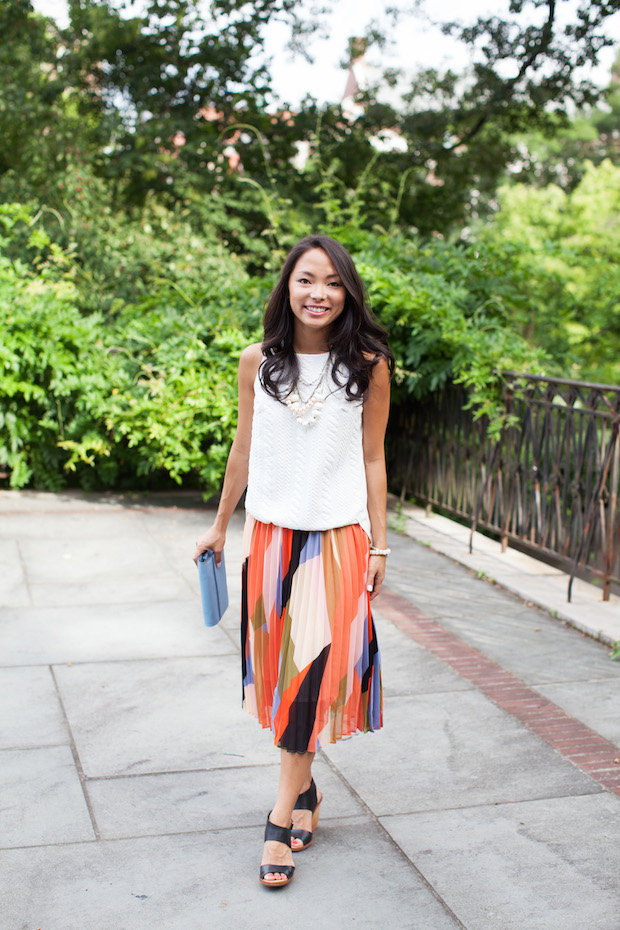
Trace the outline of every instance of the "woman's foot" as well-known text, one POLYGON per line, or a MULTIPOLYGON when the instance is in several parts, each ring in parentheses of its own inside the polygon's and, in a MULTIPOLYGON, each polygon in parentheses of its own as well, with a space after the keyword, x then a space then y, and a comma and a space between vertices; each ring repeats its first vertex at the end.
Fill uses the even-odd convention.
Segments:
POLYGON ((316 787, 313 779, 311 778, 298 797, 295 808, 292 815, 293 831, 291 842, 293 851, 301 851, 311 845, 313 841, 313 833, 318 824, 320 805, 323 797, 316 787))
POLYGON ((265 832, 265 841, 260 873, 260 881, 267 886, 280 887, 286 884, 292 879, 294 868, 291 846, 290 828, 286 828, 273 823, 268 816, 265 832), (277 868, 281 866, 281 871, 277 868), (269 871, 265 868, 269 866, 269 871))

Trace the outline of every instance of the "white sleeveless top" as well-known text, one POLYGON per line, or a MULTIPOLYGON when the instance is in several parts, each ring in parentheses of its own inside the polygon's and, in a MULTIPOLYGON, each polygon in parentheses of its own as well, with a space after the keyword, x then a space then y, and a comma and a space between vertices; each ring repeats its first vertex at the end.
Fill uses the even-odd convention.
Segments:
MULTIPOLYGON (((256 378, 246 505, 247 512, 257 520, 291 529, 324 530, 359 523, 370 537, 370 524, 367 507, 367 492, 362 443, 362 401, 347 401, 345 389, 336 387, 329 366, 326 372, 326 394, 318 420, 310 426, 303 426, 288 407, 267 394, 260 383, 260 371, 256 378)), ((313 355, 297 355, 301 378, 313 385, 317 382, 328 358, 328 353, 313 355)), ((301 395, 305 401, 312 388, 301 384, 301 395)))

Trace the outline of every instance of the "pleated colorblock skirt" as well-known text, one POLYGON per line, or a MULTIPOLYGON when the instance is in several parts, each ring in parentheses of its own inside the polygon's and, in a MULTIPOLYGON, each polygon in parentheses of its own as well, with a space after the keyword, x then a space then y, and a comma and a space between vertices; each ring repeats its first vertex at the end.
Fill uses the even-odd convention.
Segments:
POLYGON ((382 694, 380 658, 367 588, 369 541, 366 533, 358 524, 325 531, 300 531, 261 523, 248 515, 245 528, 242 586, 242 663, 244 707, 266 728, 272 729, 275 745, 294 752, 315 752, 321 746, 357 731, 375 731, 382 726, 382 694))

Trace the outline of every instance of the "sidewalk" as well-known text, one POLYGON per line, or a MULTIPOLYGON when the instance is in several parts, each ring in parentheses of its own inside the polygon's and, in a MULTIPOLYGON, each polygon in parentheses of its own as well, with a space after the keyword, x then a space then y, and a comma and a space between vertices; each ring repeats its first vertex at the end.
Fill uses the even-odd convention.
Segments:
POLYGON ((557 618, 605 644, 612 646, 620 640, 620 597, 612 594, 609 601, 603 602, 601 589, 577 578, 573 581, 571 602, 567 602, 568 575, 558 569, 509 547, 502 553, 501 544, 476 531, 473 538, 473 552, 469 552, 470 528, 435 513, 427 514, 424 508, 408 504, 403 505, 398 516, 396 498, 392 497, 390 502, 392 508, 391 521, 412 538, 447 556, 528 602, 544 609, 557 618))
POLYGON ((274 796, 279 761, 269 734, 241 711, 238 635, 242 513, 234 516, 226 549, 231 606, 220 626, 208 631, 201 623, 192 543, 211 515, 190 496, 151 498, 0 492, 0 902, 0 930, 285 930, 311 924, 326 930, 455 930, 620 930, 620 662, 609 662, 609 649, 538 608, 481 578, 478 573, 500 579, 487 560, 498 555, 475 549, 469 570, 453 561, 457 547, 433 517, 417 531, 425 544, 392 532, 387 590, 374 604, 386 688, 384 730, 339 742, 316 758, 316 780, 325 796, 316 843, 296 858, 297 870, 292 886, 276 892, 261 887, 257 878, 265 816, 274 796), (451 558, 433 550, 441 542, 451 558))

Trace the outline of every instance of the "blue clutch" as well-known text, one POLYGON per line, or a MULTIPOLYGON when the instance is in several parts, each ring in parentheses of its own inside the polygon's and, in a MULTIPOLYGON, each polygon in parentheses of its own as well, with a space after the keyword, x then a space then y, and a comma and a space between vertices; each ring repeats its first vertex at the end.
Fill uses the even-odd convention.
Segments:
POLYGON ((224 553, 222 552, 221 564, 217 568, 214 552, 208 549, 199 556, 198 567, 204 621, 207 626, 215 626, 221 619, 228 606, 228 595, 225 568, 224 553))

